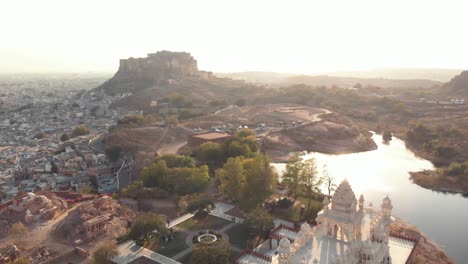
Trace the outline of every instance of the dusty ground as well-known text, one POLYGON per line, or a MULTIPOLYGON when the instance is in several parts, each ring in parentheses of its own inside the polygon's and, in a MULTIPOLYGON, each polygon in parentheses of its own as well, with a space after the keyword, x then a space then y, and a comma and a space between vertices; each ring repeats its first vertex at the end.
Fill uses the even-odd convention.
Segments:
POLYGON ((265 136, 262 140, 262 148, 271 156, 274 161, 283 161, 287 158, 286 154, 292 152, 309 151, 313 151, 325 153, 339 154, 366 151, 375 149, 377 147, 370 137, 370 133, 359 128, 348 119, 336 113, 329 113, 316 116, 316 120, 301 125, 272 132, 265 136))
POLYGON ((192 129, 198 127, 204 129, 208 129, 214 126, 232 124, 236 129, 239 125, 248 126, 255 126, 259 124, 265 124, 271 128, 276 128, 290 126, 292 122, 310 122, 317 121, 317 116, 327 112, 326 110, 318 108, 286 104, 269 104, 267 105, 260 105, 252 106, 236 107, 220 110, 212 114, 193 119, 192 120, 181 123, 182 126, 192 129))
POLYGON ((136 128, 117 128, 105 135, 105 139, 106 145, 118 145, 128 151, 133 152, 144 151, 155 152, 157 148, 167 144, 173 143, 187 138, 189 131, 181 128, 171 128, 167 129, 163 127, 140 127, 136 128))
POLYGON ((25 238, 12 241, 10 237, 7 237, 0 242, 0 247, 3 247, 11 243, 16 243, 18 247, 22 250, 21 256, 26 256, 30 255, 34 251, 36 247, 41 246, 46 246, 55 252, 64 252, 73 248, 69 244, 63 243, 63 241, 59 240, 53 235, 53 231, 54 227, 66 217, 68 213, 74 209, 82 203, 78 203, 70 208, 64 211, 65 212, 54 219, 47 222, 39 223, 29 226, 30 230, 28 234, 25 238))

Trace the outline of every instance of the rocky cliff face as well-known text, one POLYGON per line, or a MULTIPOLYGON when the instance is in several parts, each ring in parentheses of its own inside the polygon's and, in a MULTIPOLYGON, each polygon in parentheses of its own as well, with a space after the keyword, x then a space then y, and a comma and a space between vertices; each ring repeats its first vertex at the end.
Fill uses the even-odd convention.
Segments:
POLYGON ((121 59, 119 69, 114 76, 100 87, 99 88, 103 89, 108 93, 132 92, 146 88, 152 85, 164 82, 170 79, 180 79, 188 77, 199 77, 200 73, 197 67, 197 62, 189 53, 181 52, 160 51, 156 53, 151 53, 145 58, 137 58, 121 59))

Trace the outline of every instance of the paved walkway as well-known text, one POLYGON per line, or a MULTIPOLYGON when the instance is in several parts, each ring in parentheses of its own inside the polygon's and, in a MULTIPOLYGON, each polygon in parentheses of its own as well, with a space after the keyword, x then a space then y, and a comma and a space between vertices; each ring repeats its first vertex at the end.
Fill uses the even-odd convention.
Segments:
POLYGON ((166 226, 169 228, 171 228, 177 225, 194 217, 194 214, 188 213, 176 218, 169 222, 170 223, 166 226))
POLYGON ((118 246, 118 250, 119 254, 112 260, 118 264, 124 264, 129 263, 141 257, 147 258, 152 260, 157 263, 166 264, 181 264, 180 262, 157 253, 151 250, 136 245, 134 241, 128 241, 118 246))
POLYGON ((229 221, 233 221, 237 223, 243 223, 244 221, 244 219, 242 218, 236 217, 226 214, 226 212, 227 212, 235 207, 233 205, 221 202, 216 202, 215 205, 215 209, 209 214, 229 221))

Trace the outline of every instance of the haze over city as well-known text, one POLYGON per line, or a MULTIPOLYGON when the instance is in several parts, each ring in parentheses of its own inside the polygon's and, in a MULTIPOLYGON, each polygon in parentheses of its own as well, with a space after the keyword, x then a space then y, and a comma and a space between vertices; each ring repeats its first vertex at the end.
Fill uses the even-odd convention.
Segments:
POLYGON ((389 1, 364 0, 360 1, 209 1, 78 1, 71 2, 55 0, 35 1, 4 1, 0 4, 2 32, 0 39, 0 72, 113 72, 118 69, 118 58, 143 57, 150 51, 165 50, 188 51, 198 59, 200 68, 217 72, 268 71, 294 73, 309 73, 351 70, 364 70, 379 67, 458 68, 468 68, 468 38, 465 33, 468 18, 465 14, 467 7, 466 1, 407 1, 403 0, 389 1))

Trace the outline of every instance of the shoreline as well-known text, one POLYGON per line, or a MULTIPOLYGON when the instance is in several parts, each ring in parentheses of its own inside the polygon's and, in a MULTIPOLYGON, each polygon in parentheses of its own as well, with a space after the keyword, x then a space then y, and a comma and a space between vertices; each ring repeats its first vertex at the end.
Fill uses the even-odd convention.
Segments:
POLYGON ((436 170, 424 170, 422 171, 414 172, 410 172, 410 178, 413 183, 423 188, 443 193, 460 194, 464 196, 468 196, 468 184, 464 182, 458 178, 454 176, 446 176, 442 174, 436 170))

